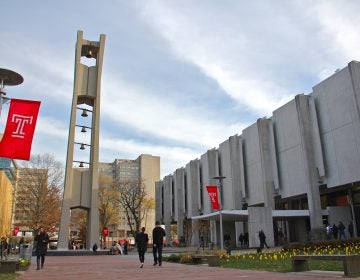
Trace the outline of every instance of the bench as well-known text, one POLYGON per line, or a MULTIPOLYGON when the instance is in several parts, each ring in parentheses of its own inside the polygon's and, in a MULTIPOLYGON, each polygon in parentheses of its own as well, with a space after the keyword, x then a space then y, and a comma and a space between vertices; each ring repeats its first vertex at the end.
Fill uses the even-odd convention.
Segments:
POLYGON ((206 263, 210 266, 220 266, 220 257, 215 255, 194 255, 193 254, 192 259, 193 264, 202 264, 206 263))
POLYGON ((296 255, 292 257, 292 269, 296 272, 309 270, 308 261, 311 260, 315 260, 336 261, 342 261, 343 265, 344 275, 348 277, 355 277, 360 275, 360 255, 351 255, 296 255))

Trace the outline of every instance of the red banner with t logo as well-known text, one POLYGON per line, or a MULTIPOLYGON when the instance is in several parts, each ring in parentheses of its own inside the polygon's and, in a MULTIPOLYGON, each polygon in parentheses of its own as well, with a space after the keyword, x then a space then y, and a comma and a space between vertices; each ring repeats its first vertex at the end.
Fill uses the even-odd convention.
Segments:
POLYGON ((39 101, 11 99, 5 131, 0 143, 0 157, 4 157, 14 159, 29 160, 31 149, 33 136, 37 120, 38 113, 40 105, 39 101))
POLYGON ((212 209, 214 210, 218 210, 220 209, 219 205, 218 196, 218 190, 217 186, 206 186, 210 200, 212 205, 212 209))

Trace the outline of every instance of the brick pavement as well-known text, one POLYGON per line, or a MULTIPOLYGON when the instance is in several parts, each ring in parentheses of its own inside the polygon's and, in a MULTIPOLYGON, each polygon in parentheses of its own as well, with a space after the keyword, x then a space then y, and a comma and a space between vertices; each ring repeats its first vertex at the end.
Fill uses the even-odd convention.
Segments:
POLYGON ((157 266, 153 267, 151 254, 147 253, 144 268, 139 268, 139 262, 136 254, 132 254, 125 256, 114 255, 82 256, 47 256, 44 268, 43 270, 36 270, 36 261, 33 257, 31 266, 28 271, 22 273, 16 280, 69 280, 116 279, 124 278, 137 280, 138 279, 147 280, 172 279, 170 280, 185 279, 199 280, 212 279, 252 279, 283 280, 300 279, 304 280, 321 279, 334 279, 338 278, 345 279, 342 274, 336 273, 316 273, 312 272, 300 273, 275 273, 267 272, 209 267, 206 265, 187 265, 164 262, 162 267, 157 266))

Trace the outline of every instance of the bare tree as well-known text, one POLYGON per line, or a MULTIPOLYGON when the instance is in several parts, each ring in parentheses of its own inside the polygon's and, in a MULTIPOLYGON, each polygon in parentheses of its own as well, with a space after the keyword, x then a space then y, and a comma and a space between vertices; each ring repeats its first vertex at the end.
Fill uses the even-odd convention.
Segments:
MULTIPOLYGON (((119 210, 117 206, 117 202, 118 192, 113 187, 114 183, 112 177, 104 173, 100 173, 99 180, 99 211, 100 227, 102 228, 106 227, 110 224, 114 224, 118 221, 119 217, 119 210)), ((105 243, 105 236, 102 241, 105 243)))
POLYGON ((62 166, 59 162, 55 161, 53 156, 49 154, 44 154, 42 155, 36 155, 31 158, 29 162, 23 162, 19 170, 19 178, 17 190, 17 196, 16 207, 23 215, 20 219, 15 217, 15 219, 20 220, 19 225, 28 227, 35 232, 39 227, 43 227, 52 233, 59 225, 61 209, 61 200, 64 175, 64 170, 62 166))
POLYGON ((117 201, 124 210, 126 215, 127 221, 129 225, 131 232, 134 234, 140 230, 142 220, 143 220, 146 212, 143 211, 144 202, 146 198, 145 186, 142 181, 133 181, 129 180, 127 181, 120 181, 115 183, 114 186, 115 190, 119 193, 117 201))

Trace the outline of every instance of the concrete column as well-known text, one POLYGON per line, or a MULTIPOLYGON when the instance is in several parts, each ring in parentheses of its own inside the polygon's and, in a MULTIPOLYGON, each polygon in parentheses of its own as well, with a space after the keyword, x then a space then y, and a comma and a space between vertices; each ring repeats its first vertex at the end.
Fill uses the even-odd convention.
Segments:
POLYGON ((316 166, 315 151, 314 146, 312 119, 317 117, 313 115, 312 116, 311 112, 310 96, 301 95, 297 95, 295 98, 296 105, 298 113, 298 117, 301 137, 303 149, 303 153, 305 160, 305 171, 308 184, 307 199, 308 197, 308 204, 310 215, 310 221, 311 229, 313 233, 322 231, 323 225, 321 211, 321 205, 319 187, 319 175, 318 170, 316 166))
POLYGON ((166 235, 166 240, 167 244, 171 244, 171 223, 173 216, 173 195, 172 191, 173 181, 173 175, 169 175, 164 178, 164 220, 166 235))
POLYGON ((174 174, 175 180, 174 184, 175 188, 175 219, 177 223, 177 229, 178 239, 179 239, 184 236, 184 225, 185 203, 185 191, 184 193, 185 187, 185 170, 184 168, 180 168, 175 171, 175 176, 174 174))
POLYGON ((210 239, 212 243, 220 248, 220 238, 219 240, 220 230, 219 223, 217 221, 211 220, 210 223, 210 239))
POLYGON ((256 247, 260 245, 258 234, 261 229, 263 230, 266 236, 266 241, 269 246, 272 247, 274 246, 274 231, 273 227, 272 208, 270 207, 248 207, 248 211, 249 241, 249 247, 256 247))
POLYGON ((264 205, 267 207, 272 207, 272 209, 275 209, 274 195, 275 193, 275 186, 277 186, 277 190, 279 189, 278 174, 277 167, 276 154, 274 142, 274 138, 272 126, 272 121, 268 119, 264 118, 257 121, 260 147, 261 164, 262 172, 263 183, 264 193, 264 205))
POLYGON ((217 185, 217 180, 212 179, 213 177, 218 176, 219 176, 218 157, 218 150, 214 149, 210 150, 209 149, 206 153, 201 156, 201 164, 202 176, 201 180, 202 184, 201 186, 202 190, 202 196, 203 204, 202 211, 204 214, 208 214, 212 212, 213 212, 211 208, 210 201, 206 188, 207 185, 217 185))
POLYGON ((199 220, 192 220, 192 226, 191 224, 192 228, 191 226, 192 231, 191 246, 199 246, 199 241, 200 243, 199 236, 199 220))

